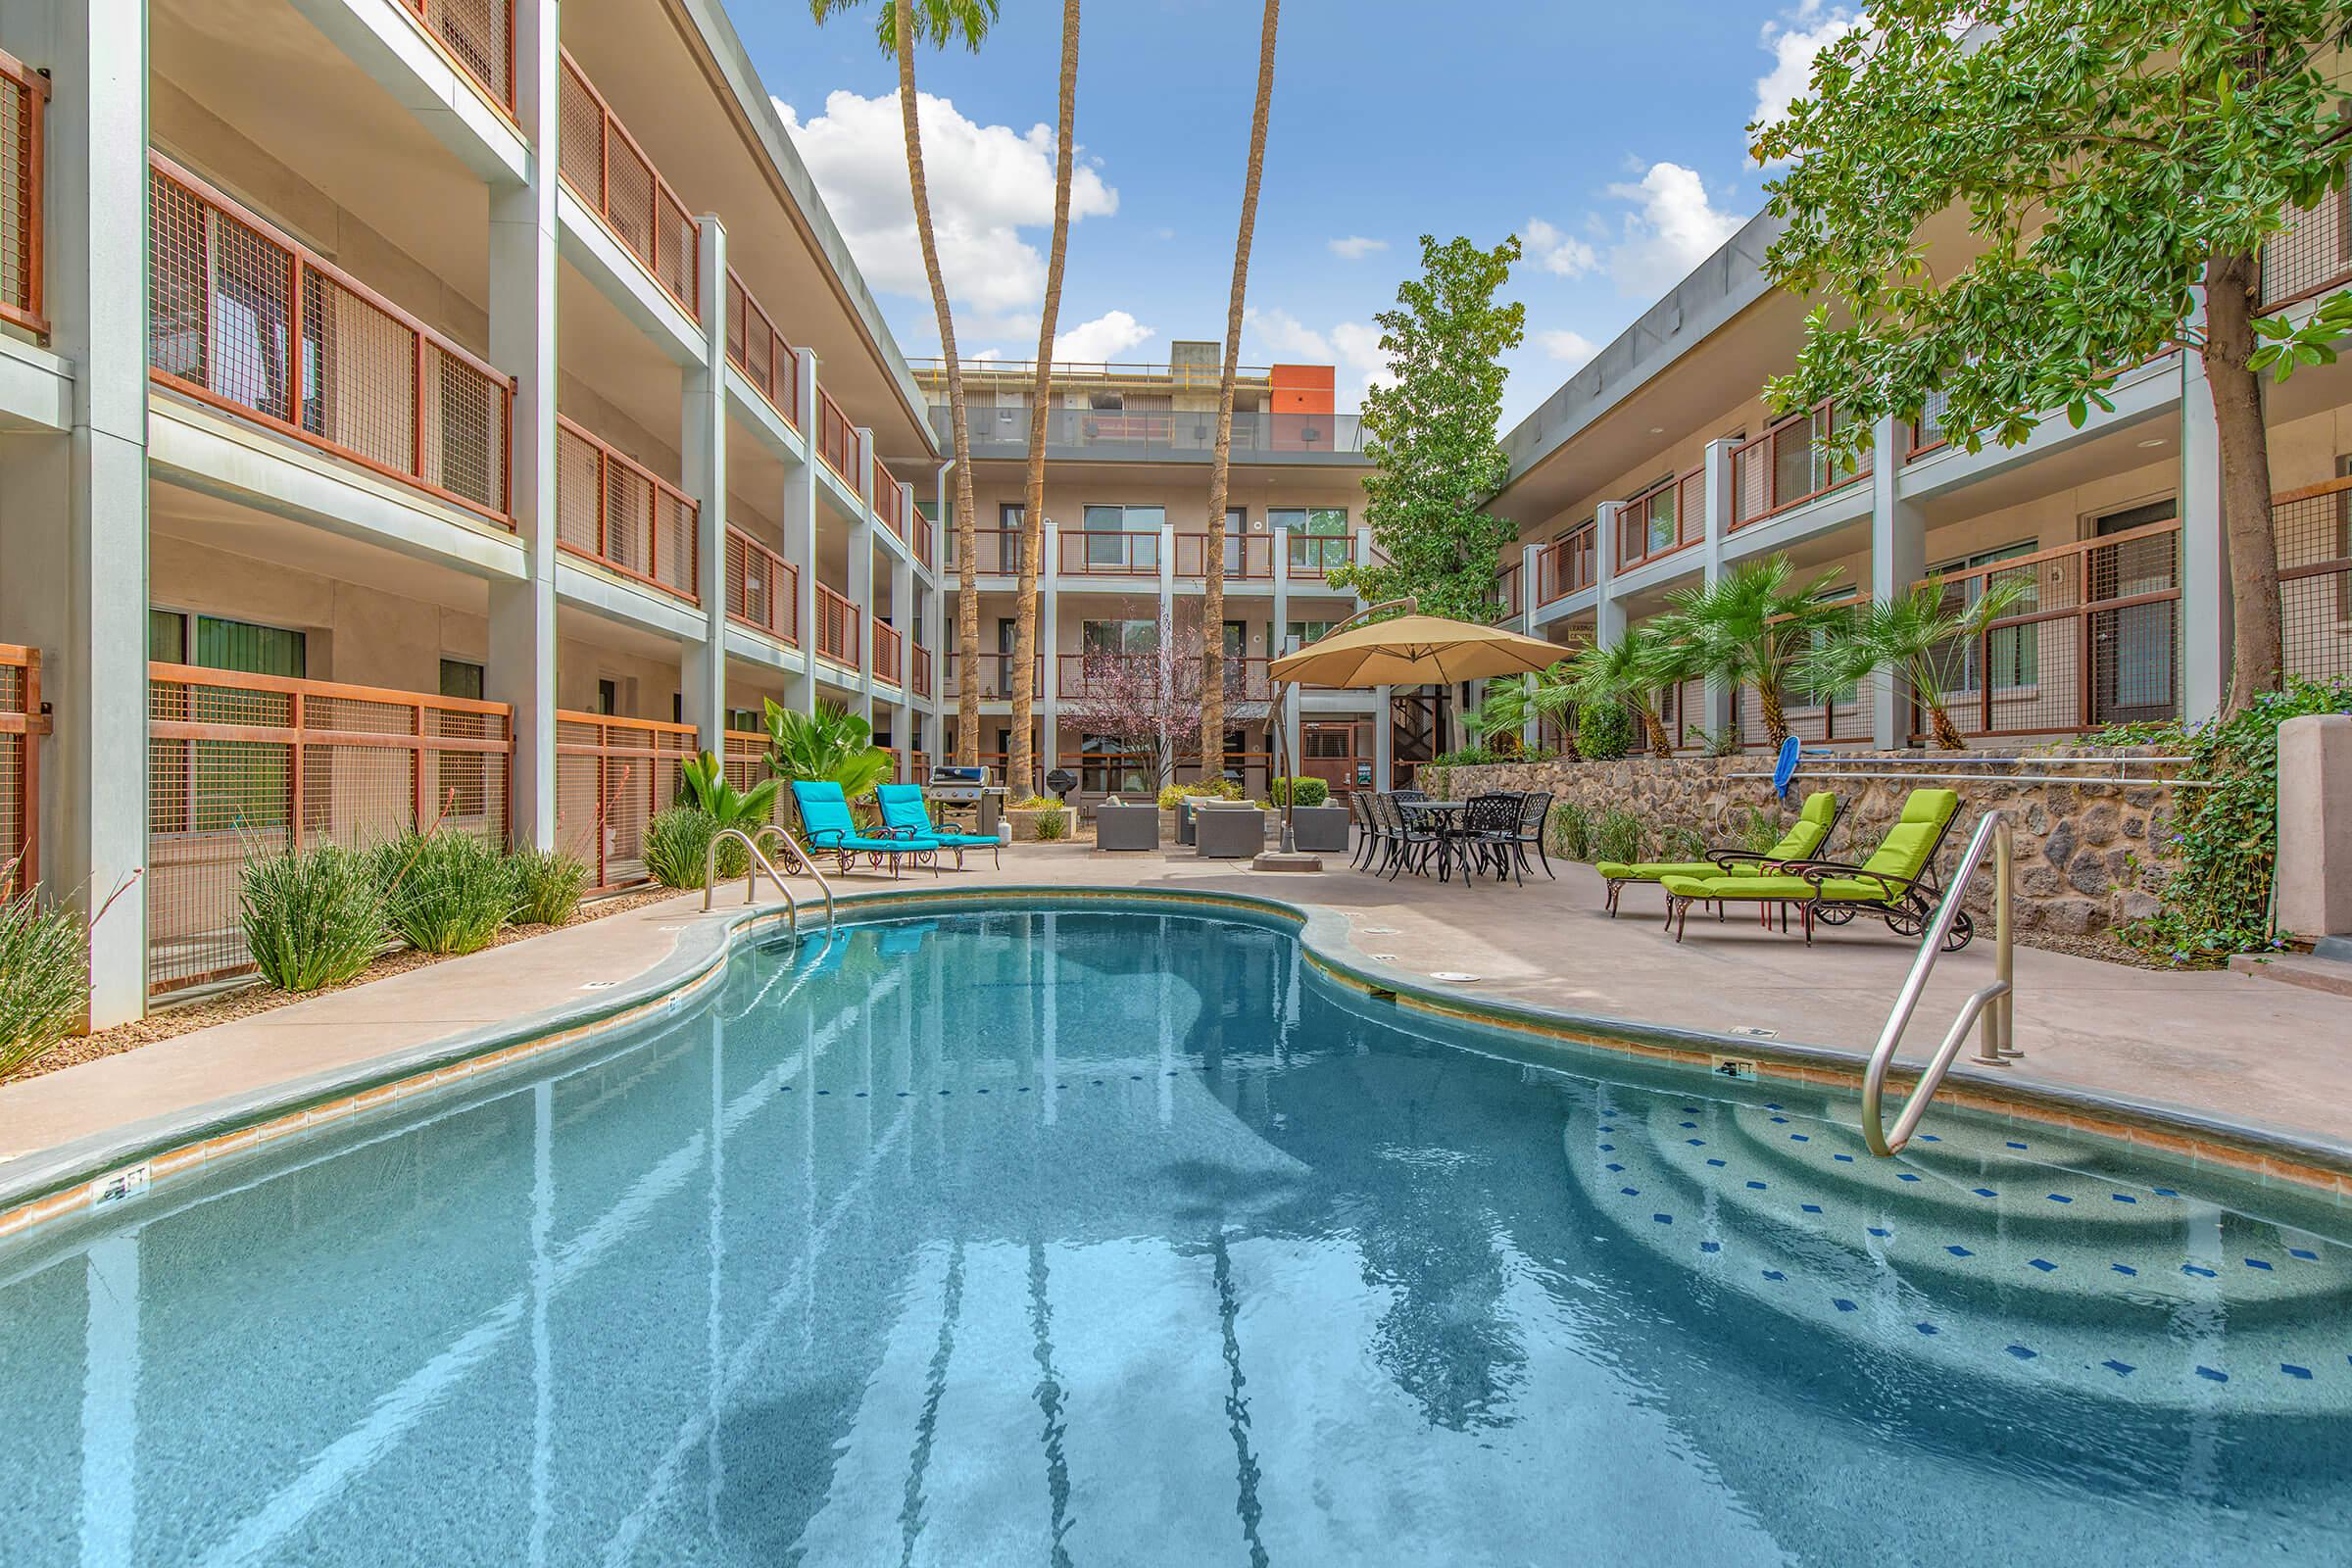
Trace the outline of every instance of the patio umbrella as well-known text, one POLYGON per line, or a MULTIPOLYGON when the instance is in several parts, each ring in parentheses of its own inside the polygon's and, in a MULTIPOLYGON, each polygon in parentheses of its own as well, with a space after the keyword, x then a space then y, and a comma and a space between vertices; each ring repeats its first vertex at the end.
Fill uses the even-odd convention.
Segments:
POLYGON ((1574 652, 1566 647, 1500 628, 1419 614, 1407 614, 1334 632, 1306 648, 1270 662, 1269 673, 1274 680, 1338 688, 1436 685, 1523 674, 1544 669, 1574 652))

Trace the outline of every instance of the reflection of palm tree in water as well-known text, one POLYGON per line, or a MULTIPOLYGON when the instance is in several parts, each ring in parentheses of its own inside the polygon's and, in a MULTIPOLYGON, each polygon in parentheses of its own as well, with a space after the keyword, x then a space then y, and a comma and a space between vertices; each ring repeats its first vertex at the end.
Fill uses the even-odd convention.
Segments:
POLYGON ((924 1402, 920 1414, 901 1514, 903 1547, 902 1568, 912 1563, 915 1545, 924 1526, 925 1497, 922 1486, 934 1441, 960 1311, 964 1280, 964 1248, 959 1238, 954 1245, 944 1289, 939 1340, 927 1372, 924 1402))
POLYGON ((1257 1491, 1261 1472, 1255 1459, 1250 1439, 1250 1422, 1237 1330, 1238 1302, 1224 1226, 1220 1222, 1213 1232, 1211 1241, 1224 1356, 1229 1375, 1229 1390, 1224 1403, 1237 1452, 1237 1506, 1253 1568, 1265 1568, 1270 1560, 1260 1539, 1258 1526, 1263 1512, 1257 1491))
POLYGON ((1424 1167, 1413 1172, 1388 1200, 1373 1206, 1359 1236, 1365 1281, 1390 1287, 1396 1296, 1372 1336, 1373 1354, 1436 1425, 1452 1430, 1511 1424, 1506 1404, 1527 1355, 1501 1300, 1507 1283, 1503 1260, 1477 1194, 1440 1180, 1424 1167))
POLYGON ((1051 1309, 1047 1294, 1048 1272, 1043 1242, 1033 1239, 1029 1245, 1029 1281, 1031 1299, 1031 1320, 1040 1378, 1034 1390, 1044 1420, 1041 1434, 1046 1451, 1052 1525, 1050 1560, 1054 1568, 1069 1568, 1071 1560, 1063 1540, 1074 1521, 1068 1516, 1069 1483, 1063 1441, 1067 1428, 1063 1416, 1063 1388, 1054 1367, 1051 1332, 1051 1309))

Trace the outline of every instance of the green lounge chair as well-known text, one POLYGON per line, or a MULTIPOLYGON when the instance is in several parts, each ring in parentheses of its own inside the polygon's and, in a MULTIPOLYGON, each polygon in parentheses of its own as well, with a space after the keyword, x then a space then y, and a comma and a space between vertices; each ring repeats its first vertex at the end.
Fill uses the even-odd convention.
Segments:
POLYGON ((987 848, 1001 869, 1001 846, 998 837, 944 830, 934 824, 920 785, 889 783, 876 786, 875 794, 885 828, 909 832, 935 841, 941 848, 955 851, 957 868, 961 870, 965 849, 987 848))
MULTIPOLYGON (((1815 922, 1839 926, 1864 913, 1882 918, 1896 936, 1917 936, 1924 930, 1941 894, 1934 862, 1958 814, 1959 797, 1949 789, 1914 789, 1898 817, 1870 858, 1858 865, 1817 859, 1784 866, 1775 871, 1702 878, 1674 875, 1662 879, 1668 898, 1667 919, 1681 941, 1690 905, 1702 901, 1721 906, 1732 902, 1794 905, 1799 911, 1806 941, 1811 942, 1815 922)), ((1973 921, 1962 911, 1946 936, 1945 951, 1958 951, 1973 937, 1973 921)))
POLYGON ((1819 791, 1807 795, 1796 821, 1770 850, 1761 854, 1732 850, 1711 850, 1706 860, 1687 862, 1601 862, 1594 868, 1606 880, 1606 910, 1614 917, 1623 887, 1633 883, 1662 882, 1668 875, 1704 879, 1722 876, 1750 876, 1785 863, 1806 860, 1818 855, 1833 834, 1842 808, 1835 792, 1819 791))
POLYGON ((887 863, 896 878, 904 862, 910 855, 918 865, 929 863, 937 873, 938 840, 886 827, 870 831, 858 826, 840 785, 829 781, 796 781, 790 786, 810 853, 832 853, 844 874, 854 868, 859 856, 867 857, 877 869, 887 863))

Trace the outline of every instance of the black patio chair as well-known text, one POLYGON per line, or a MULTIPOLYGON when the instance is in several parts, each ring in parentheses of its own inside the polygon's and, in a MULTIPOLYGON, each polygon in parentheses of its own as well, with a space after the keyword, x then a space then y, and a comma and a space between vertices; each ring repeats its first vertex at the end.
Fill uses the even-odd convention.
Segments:
POLYGON ((1466 886, 1478 869, 1492 869, 1499 881, 1514 876, 1522 797, 1515 792, 1490 792, 1471 796, 1449 837, 1451 851, 1460 859, 1466 886))
POLYGON ((1521 808, 1513 842, 1512 853, 1520 869, 1527 869, 1526 848, 1533 846, 1547 877, 1556 878, 1549 865, 1544 839, 1550 807, 1554 798, 1552 792, 1531 792, 1521 797, 1521 808))
POLYGON ((1433 854, 1441 855, 1440 867, 1441 880, 1446 876, 1446 863, 1442 855, 1444 843, 1443 837, 1403 808, 1405 804, 1393 795, 1377 797, 1376 808, 1381 814, 1389 835, 1388 858, 1383 866, 1392 882, 1403 868, 1422 872, 1433 854))
POLYGON ((1355 790, 1348 793, 1347 802, 1351 824, 1356 829, 1357 837, 1350 856, 1351 867, 1364 869, 1378 842, 1378 830, 1370 811, 1367 791, 1355 790))

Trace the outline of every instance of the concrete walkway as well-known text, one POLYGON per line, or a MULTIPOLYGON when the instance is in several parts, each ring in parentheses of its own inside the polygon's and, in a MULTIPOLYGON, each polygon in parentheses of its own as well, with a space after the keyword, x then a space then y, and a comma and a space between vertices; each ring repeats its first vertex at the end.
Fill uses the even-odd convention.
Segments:
MULTIPOLYGON (((1347 919, 1356 952, 1416 976, 1454 970, 1479 976, 1462 994, 1525 1002, 1584 1013, 1709 1031, 1769 1030, 1781 1041, 1868 1053, 1914 951, 1873 923, 1826 933, 1812 949, 1741 917, 1694 920, 1679 947, 1660 927, 1661 895, 1629 889, 1620 919, 1600 913, 1601 885, 1587 866, 1560 865, 1558 880, 1466 889, 1405 875, 1391 883, 1337 867, 1315 876, 1270 874, 1171 854, 1103 856, 1082 846, 1020 846, 1002 868, 908 877, 898 889, 1027 884, 1236 892, 1330 908, 1347 919)), ((206 1029, 0 1088, 0 1166, 74 1141, 371 1059, 571 1003, 659 965, 701 915, 698 896, 690 896, 206 1029)), ((2028 1056, 2006 1073, 2024 1080, 2189 1107, 2211 1115, 2352 1144, 2352 1004, 2338 997, 2228 973, 2160 974, 2020 948, 2016 1036, 2028 1056)), ((1940 962, 1904 1055, 1924 1056, 1967 994, 1991 974, 1988 941, 1940 962)), ((845 878, 841 891, 894 888, 887 877, 845 878)))

